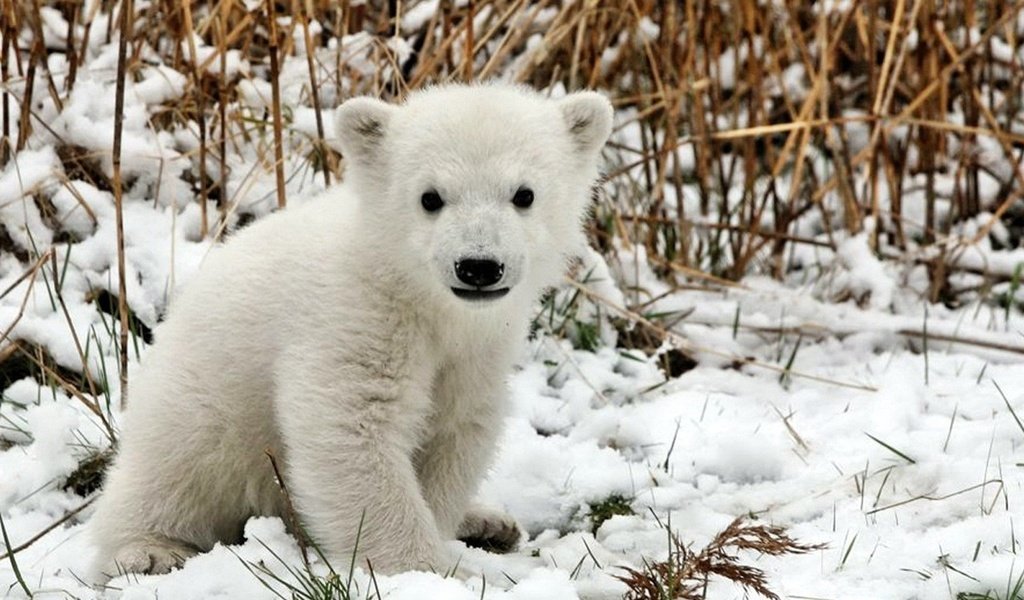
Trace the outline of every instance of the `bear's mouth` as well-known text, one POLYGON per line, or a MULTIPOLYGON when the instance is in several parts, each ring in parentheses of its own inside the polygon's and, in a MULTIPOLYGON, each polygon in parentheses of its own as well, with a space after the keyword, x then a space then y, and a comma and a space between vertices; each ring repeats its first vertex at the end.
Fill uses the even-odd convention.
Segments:
POLYGON ((510 290, 510 288, 505 288, 486 290, 475 288, 463 288, 451 287, 453 293, 460 298, 469 301, 482 301, 498 299, 506 295, 510 290))

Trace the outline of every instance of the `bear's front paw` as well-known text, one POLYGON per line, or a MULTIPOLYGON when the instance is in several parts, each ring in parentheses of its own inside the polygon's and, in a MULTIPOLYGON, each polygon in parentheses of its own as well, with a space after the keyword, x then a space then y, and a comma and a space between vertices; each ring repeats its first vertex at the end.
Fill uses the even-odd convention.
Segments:
POLYGON ((196 554, 197 550, 190 546, 168 541, 166 542, 137 542, 126 545, 116 552, 113 558, 112 572, 106 574, 114 576, 126 573, 149 574, 163 574, 181 566, 188 558, 196 554))
POLYGON ((496 553, 507 553, 515 550, 522 536, 522 532, 513 518, 506 513, 496 510, 476 507, 470 510, 465 516, 456 533, 456 537, 467 545, 496 553))

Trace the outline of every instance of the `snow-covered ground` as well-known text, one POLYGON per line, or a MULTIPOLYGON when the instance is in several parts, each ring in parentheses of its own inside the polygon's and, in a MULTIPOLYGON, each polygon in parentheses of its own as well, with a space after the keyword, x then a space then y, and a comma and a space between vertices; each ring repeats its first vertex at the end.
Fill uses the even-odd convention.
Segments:
MULTIPOLYGON (((878 262, 863 235, 841 240, 836 251, 800 247, 790 260, 804 266, 781 282, 750 276, 734 287, 717 284, 670 292, 639 249, 621 244, 605 262, 594 254, 579 272, 589 295, 568 284, 554 298, 554 312, 538 305, 537 330, 509 383, 514 412, 482 497, 514 514, 529 535, 519 552, 501 557, 466 548, 464 561, 487 576, 464 582, 422 572, 375 579, 357 569, 352 591, 359 599, 379 591, 387 598, 620 598, 627 588, 614 577, 668 553, 666 526, 698 549, 737 516, 785 526, 802 542, 828 544, 826 549, 799 556, 743 558, 766 571, 773 588, 784 598, 937 599, 969 591, 1001 598, 1024 571, 1019 529, 1024 525, 1024 314, 992 305, 982 295, 958 309, 924 305, 925 267, 898 260, 878 262), (642 314, 673 326, 661 354, 650 356, 629 347, 619 308, 647 303, 642 314), (673 344, 698 363, 669 379, 659 365, 673 344), (593 512, 622 512, 594 526, 593 512), (582 328, 590 328, 598 344, 580 342, 582 328)), ((0 392, 0 514, 12 548, 29 541, 89 499, 62 488, 80 461, 110 445, 105 427, 72 387, 61 383, 87 363, 102 413, 118 421, 117 325, 101 292, 117 293, 113 196, 58 152, 74 147, 109 175, 112 138, 114 50, 97 36, 73 91, 59 109, 39 87, 36 126, 27 146, 0 173, 0 280, 0 331, 49 367, 44 383, 23 373, 0 392)), ((210 236, 201 238, 201 211, 187 177, 197 159, 196 131, 185 126, 155 127, 163 105, 185 93, 185 76, 163 66, 149 66, 126 89, 125 151, 128 304, 141 321, 151 327, 200 265, 212 243, 246 216, 262 217, 274 206, 274 170, 266 163, 269 129, 252 125, 253 142, 233 147, 226 160, 226 230, 218 229, 219 208, 209 204, 210 236)), ((168 575, 119 577, 100 587, 80 580, 93 553, 85 533, 89 506, 0 564, 0 595, 91 598, 270 598, 285 588, 253 573, 259 563, 288 581, 301 563, 297 546, 278 519, 256 518, 247 525, 244 545, 215 548, 168 575)), ((286 167, 289 202, 298 203, 323 187, 323 177, 309 166, 315 118, 303 90, 305 60, 291 57, 282 68, 282 98, 289 111, 286 167)), ((243 80, 239 109, 261 123, 270 88, 255 76, 243 80)), ((992 251, 986 239, 960 261, 1016 266, 1022 251, 992 251)), ((742 598, 741 589, 713 581, 708 598, 742 598)), ((133 366, 145 356, 145 344, 133 334, 130 351, 133 366)), ((246 73, 249 67, 235 56, 227 66, 246 73)), ((210 177, 219 180, 219 163, 209 160, 210 177)), ((358 52, 358 35, 344 46, 358 52)))
MULTIPOLYGON (((501 557, 467 549, 465 561, 488 573, 487 598, 615 598, 624 592, 618 567, 665 557, 668 542, 659 518, 699 547, 739 514, 787 526, 803 542, 828 543, 828 549, 803 556, 747 560, 767 570, 775 590, 789 598, 944 598, 963 591, 1002 590, 1024 567, 1015 562, 1022 511, 1024 430, 1010 409, 1024 416, 1024 369, 1016 356, 931 342, 927 353, 911 351, 895 332, 901 326, 920 331, 923 319, 817 302, 806 289, 753 280, 730 292, 681 292, 658 301, 656 310, 688 313, 679 331, 693 346, 785 365, 794 351, 796 339, 746 329, 760 325, 813 328, 832 322, 848 332, 840 337, 817 332, 802 339, 788 377, 756 366, 730 367, 721 355, 704 355, 699 366, 668 382, 654 361, 635 352, 604 346, 593 352, 575 349, 569 341, 542 336, 531 342, 511 383, 514 410, 497 464, 483 491, 484 499, 508 509, 529 533, 529 541, 515 554, 501 557), (621 496, 634 515, 613 516, 592 533, 589 506, 621 496), (733 335, 737 306, 742 317, 733 335)), ((20 544, 84 501, 58 485, 75 467, 84 447, 103 444, 103 432, 79 401, 26 378, 4 391, 3 436, 16 444, 0 454, 0 506, 12 545, 20 544)), ((271 550, 296 567, 298 549, 277 519, 253 519, 247 528, 248 541, 240 547, 219 547, 166 576, 117 578, 105 588, 92 588, 77 580, 92 553, 83 531, 88 509, 66 526, 58 528, 16 556, 23 579, 36 594, 138 598, 274 597, 245 566, 260 561, 282 573, 283 567, 271 550)), ((381 591, 388 598, 478 598, 483 580, 459 582, 423 573, 376 578, 381 591)), ((932 308, 928 331, 955 329, 963 336, 1018 343, 1018 330, 992 334, 987 310, 949 313, 932 308)), ((38 285, 18 326, 26 338, 67 327, 38 285)), ((9 595, 21 596, 10 562, 0 563, 0 581, 9 595)), ((721 589, 715 597, 739 597, 738 590, 721 589)), ((363 594, 372 585, 357 576, 363 594)), ((74 298, 70 275, 64 293, 74 298)), ((15 309, 5 300, 5 318, 15 309)))

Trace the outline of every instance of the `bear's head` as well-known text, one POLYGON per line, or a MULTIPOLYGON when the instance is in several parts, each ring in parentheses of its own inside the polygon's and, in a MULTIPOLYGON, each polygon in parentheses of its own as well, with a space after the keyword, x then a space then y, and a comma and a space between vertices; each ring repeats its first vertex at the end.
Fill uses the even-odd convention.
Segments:
POLYGON ((590 202, 600 152, 611 131, 612 109, 608 100, 595 92, 581 92, 553 100, 526 88, 497 84, 436 86, 413 94, 400 106, 365 97, 347 100, 335 114, 336 134, 346 162, 346 182, 355 187, 359 218, 366 219, 388 261, 383 270, 399 273, 415 294, 439 294, 455 305, 494 306, 517 301, 529 304, 542 289, 557 283, 569 258, 584 249, 583 223, 590 202))

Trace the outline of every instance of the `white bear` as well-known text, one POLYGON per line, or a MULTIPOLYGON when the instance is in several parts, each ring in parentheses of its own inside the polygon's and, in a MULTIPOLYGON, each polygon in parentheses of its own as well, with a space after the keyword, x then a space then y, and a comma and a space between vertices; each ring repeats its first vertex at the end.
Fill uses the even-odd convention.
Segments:
POLYGON ((365 97, 348 100, 336 111, 336 133, 346 163, 345 182, 297 208, 289 208, 253 224, 211 254, 155 332, 156 342, 132 382, 119 450, 91 523, 102 572, 164 572, 219 542, 237 542, 250 515, 288 515, 267 452, 275 456, 302 528, 333 563, 348 564, 358 540, 358 560, 370 559, 377 572, 450 568, 457 558, 445 541, 454 537, 516 538, 519 532, 507 517, 471 511, 470 503, 494 453, 506 406, 506 378, 526 335, 535 299, 562 276, 569 258, 584 249, 583 222, 596 178, 599 153, 611 131, 611 103, 595 92, 581 92, 556 100, 517 86, 486 84, 437 87, 415 93, 400 107, 365 97))

